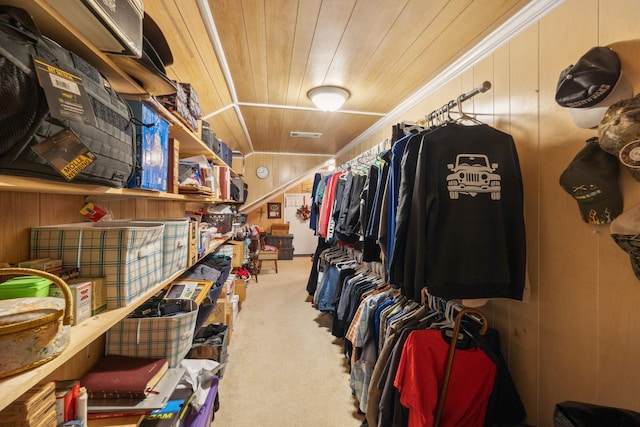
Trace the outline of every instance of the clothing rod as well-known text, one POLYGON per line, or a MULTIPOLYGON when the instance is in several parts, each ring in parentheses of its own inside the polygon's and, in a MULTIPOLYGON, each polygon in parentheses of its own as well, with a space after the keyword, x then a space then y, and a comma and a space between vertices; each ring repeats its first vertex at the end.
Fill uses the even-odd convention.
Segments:
POLYGON ((466 93, 460 96, 456 101, 457 102, 463 102, 471 98, 480 93, 484 93, 490 89, 492 85, 489 81, 485 81, 477 87, 466 93))
POLYGON ((448 103, 444 105, 440 108, 433 111, 426 117, 432 118, 440 114, 448 111, 457 106, 463 102, 481 93, 488 91, 492 86, 489 81, 484 81, 484 82, 472 90, 460 95, 459 97, 454 100, 449 101, 448 103))

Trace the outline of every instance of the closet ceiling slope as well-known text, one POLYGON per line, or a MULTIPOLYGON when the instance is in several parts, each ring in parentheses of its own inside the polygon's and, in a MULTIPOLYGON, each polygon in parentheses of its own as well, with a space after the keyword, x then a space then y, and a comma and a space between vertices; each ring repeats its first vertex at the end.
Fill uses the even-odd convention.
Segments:
POLYGON ((162 28, 172 50, 175 62, 166 70, 170 78, 191 83, 198 93, 204 116, 218 136, 233 149, 248 154, 252 152, 316 154, 334 155, 440 73, 508 19, 528 5, 532 0, 485 1, 481 0, 441 0, 425 2, 415 0, 339 1, 305 0, 158 0, 145 2, 145 10, 162 28), (316 110, 306 95, 309 90, 319 85, 335 85, 348 89, 351 95, 340 112, 328 113, 316 110), (318 132, 323 135, 316 139, 291 138, 291 131, 318 132))

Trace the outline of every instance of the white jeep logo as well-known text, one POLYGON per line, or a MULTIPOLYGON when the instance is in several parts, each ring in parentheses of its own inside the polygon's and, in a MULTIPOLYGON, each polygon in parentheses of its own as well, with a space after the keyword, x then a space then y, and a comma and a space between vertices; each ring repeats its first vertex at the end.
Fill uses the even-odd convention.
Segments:
POLYGON ((447 176, 447 188, 451 199, 458 199, 460 193, 469 195, 474 197, 479 193, 491 193, 491 200, 500 200, 501 196, 501 179, 500 175, 494 173, 498 166, 497 162, 490 164, 488 157, 482 154, 460 154, 456 156, 456 165, 450 164, 446 166, 453 172, 447 176))

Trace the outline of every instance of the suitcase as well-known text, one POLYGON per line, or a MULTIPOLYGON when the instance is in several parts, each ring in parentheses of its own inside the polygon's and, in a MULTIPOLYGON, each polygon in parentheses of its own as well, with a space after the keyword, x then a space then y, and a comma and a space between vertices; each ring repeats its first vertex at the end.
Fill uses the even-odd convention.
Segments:
POLYGON ((0 12, 0 96, 0 173, 102 185, 121 188, 125 186, 134 171, 135 159, 135 127, 131 122, 131 113, 125 101, 111 88, 98 70, 78 56, 41 35, 28 13, 22 9, 2 5, 0 12), (37 146, 50 148, 57 153, 50 164, 63 164, 64 176, 32 149, 37 146), (77 155, 81 145, 74 141, 72 134, 62 130, 70 130, 89 150, 88 158, 96 157, 87 167, 88 160, 77 155), (39 81, 50 88, 55 104, 53 115, 39 81), (54 144, 50 138, 55 135, 66 137, 54 144), (81 160, 86 169, 72 167, 81 160), (36 69, 35 57, 40 61, 36 69))

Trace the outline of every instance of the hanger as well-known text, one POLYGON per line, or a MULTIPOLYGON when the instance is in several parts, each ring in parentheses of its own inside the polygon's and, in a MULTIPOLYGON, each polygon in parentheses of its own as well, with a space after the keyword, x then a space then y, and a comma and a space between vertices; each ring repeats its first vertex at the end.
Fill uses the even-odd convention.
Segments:
POLYGON ((462 107, 463 97, 462 95, 457 98, 457 100, 458 112, 459 116, 455 121, 456 123, 460 123, 466 120, 470 121, 476 124, 480 125, 485 124, 473 116, 471 116, 466 113, 462 111, 462 107))

